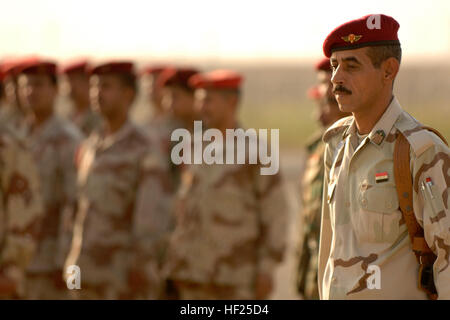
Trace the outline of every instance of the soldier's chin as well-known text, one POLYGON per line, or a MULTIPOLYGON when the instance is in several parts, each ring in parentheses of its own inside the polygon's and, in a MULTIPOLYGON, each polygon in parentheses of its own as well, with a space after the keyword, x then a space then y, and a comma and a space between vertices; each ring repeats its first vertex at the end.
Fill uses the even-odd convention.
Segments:
POLYGON ((348 113, 352 112, 354 108, 353 108, 351 103, 350 100, 351 95, 343 95, 341 96, 336 96, 336 100, 337 100, 339 106, 339 110, 342 112, 344 112, 348 113))

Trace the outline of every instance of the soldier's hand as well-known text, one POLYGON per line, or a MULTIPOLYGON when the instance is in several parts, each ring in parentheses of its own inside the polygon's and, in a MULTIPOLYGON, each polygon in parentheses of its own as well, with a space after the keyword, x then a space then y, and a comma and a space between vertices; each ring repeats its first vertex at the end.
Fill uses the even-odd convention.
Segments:
POLYGON ((272 276, 271 276, 267 274, 259 274, 256 279, 256 299, 260 300, 261 299, 267 299, 273 288, 273 281, 272 276))
POLYGON ((17 288, 16 283, 16 282, 11 279, 0 274, 0 297, 4 295, 11 295, 15 293, 17 288))

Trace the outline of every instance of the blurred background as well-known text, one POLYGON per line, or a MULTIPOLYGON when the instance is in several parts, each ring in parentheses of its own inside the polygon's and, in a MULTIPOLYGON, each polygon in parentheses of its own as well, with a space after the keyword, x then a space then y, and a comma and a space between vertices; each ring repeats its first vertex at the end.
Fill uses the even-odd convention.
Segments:
MULTIPOLYGON (((316 82, 313 64, 323 56, 322 47, 323 40, 332 29, 344 22, 368 14, 382 13, 392 16, 400 23, 399 36, 403 51, 401 70, 395 84, 395 93, 403 107, 421 122, 437 129, 450 139, 450 0, 412 1, 379 0, 375 1, 292 1, 282 0, 244 1, 240 0, 218 1, 199 0, 181 1, 167 0, 163 1, 43 0, 2 0, 0 14, 0 59, 36 55, 52 58, 61 62, 83 57, 95 60, 114 58, 133 59, 139 68, 154 63, 168 63, 183 66, 195 66, 203 70, 218 68, 237 69, 245 75, 244 95, 241 108, 241 118, 245 127, 280 129, 280 140, 282 169, 287 179, 287 189, 292 203, 292 244, 301 236, 295 230, 296 213, 300 210, 298 200, 298 179, 303 166, 303 144, 319 127, 315 118, 315 103, 306 97, 306 90, 316 82)), ((279 271, 279 283, 274 298, 295 298, 293 283, 289 277, 294 274, 292 260, 288 258, 279 271)), ((145 124, 151 112, 143 89, 135 104, 132 116, 138 123, 145 124)), ((69 107, 68 100, 62 93, 57 106, 63 114, 69 107)), ((289 250, 292 255, 298 248, 294 245, 289 250)))
MULTIPOLYGON (((403 60, 395 91, 403 107, 423 122, 435 127, 449 137, 448 117, 440 116, 443 111, 449 111, 450 83, 450 2, 446 0, 416 1, 310 1, 264 0, 259 2, 232 0, 225 2, 202 0, 180 1, 171 0, 161 1, 47 0, 32 1, 28 0, 2 1, 0 28, 0 58, 37 54, 63 61, 81 57, 97 59, 112 58, 132 58, 140 66, 154 62, 164 62, 182 65, 194 65, 206 70, 219 67, 236 68, 246 76, 243 102, 241 111, 244 124, 250 127, 279 128, 282 149, 298 148, 316 127, 313 113, 314 103, 306 98, 305 90, 316 81, 312 64, 323 55, 322 44, 325 37, 334 27, 348 20, 372 13, 383 13, 392 16, 400 22, 399 36, 403 50, 403 60)), ((145 105, 145 96, 136 103, 135 118, 142 122, 150 111, 145 105)))

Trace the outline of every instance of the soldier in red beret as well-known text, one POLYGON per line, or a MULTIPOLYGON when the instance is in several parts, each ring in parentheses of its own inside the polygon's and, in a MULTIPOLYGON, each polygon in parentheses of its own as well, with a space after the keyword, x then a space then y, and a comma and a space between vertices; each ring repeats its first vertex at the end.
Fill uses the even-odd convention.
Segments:
MULTIPOLYGON (((198 114, 194 107, 194 89, 188 82, 191 76, 198 74, 198 70, 191 68, 179 68, 171 67, 161 71, 157 78, 157 82, 155 85, 161 92, 162 102, 162 106, 166 113, 158 125, 154 118, 150 125, 149 129, 160 142, 162 149, 163 158, 166 159, 170 169, 170 177, 174 190, 178 189, 182 175, 183 165, 175 165, 171 160, 171 151, 173 144, 171 140, 171 135, 174 129, 183 128, 193 132, 194 120, 198 120, 198 114)), ((165 286, 166 280, 162 272, 158 271, 161 278, 159 294, 154 296, 164 299, 170 299, 174 297, 174 288, 169 286, 165 286)), ((158 290, 158 286, 155 282, 153 289, 155 294, 158 290)), ((160 259, 157 264, 162 267, 164 260, 160 259)), ((169 234, 174 230, 167 230, 167 240, 169 234)), ((174 198, 169 201, 173 202, 174 198)))
POLYGON ((449 180, 450 151, 440 134, 433 129, 425 127, 403 110, 393 92, 394 82, 399 70, 402 53, 397 33, 400 24, 393 18, 382 14, 373 14, 345 23, 332 31, 324 41, 323 48, 325 55, 331 59, 333 90, 341 111, 353 114, 336 122, 322 135, 325 144, 324 161, 325 168, 318 273, 318 282, 321 299, 424 299, 450 299, 450 271, 449 264, 450 242, 449 180))
POLYGON ((153 65, 146 68, 141 72, 143 83, 147 93, 152 111, 148 124, 148 131, 159 140, 164 150, 164 153, 170 153, 169 149, 171 144, 170 137, 173 130, 180 126, 179 119, 177 121, 174 117, 173 110, 169 110, 170 104, 166 97, 166 103, 163 103, 163 92, 172 91, 167 89, 166 84, 167 77, 171 77, 173 72, 177 68, 166 65, 153 65), (161 79, 163 74, 165 79, 161 79))
POLYGON ((231 128, 237 125, 236 113, 240 98, 242 77, 239 73, 229 70, 217 70, 196 75, 190 79, 190 84, 197 89, 196 94, 199 101, 202 117, 206 125, 211 128, 216 128, 224 132, 226 128, 231 128))
POLYGON ((99 113, 92 110, 90 103, 89 92, 89 64, 87 60, 77 60, 67 64, 59 71, 64 77, 68 86, 70 98, 73 104, 73 109, 71 113, 70 118, 77 127, 87 136, 94 130, 99 128, 102 123, 102 119, 99 113))
POLYGON ((149 99, 152 109, 152 116, 150 122, 150 126, 154 127, 158 127, 165 122, 166 118, 167 111, 162 104, 162 88, 158 79, 161 74, 165 69, 169 69, 174 67, 167 65, 153 65, 151 66, 145 67, 141 73, 142 77, 145 81, 146 86, 149 99))
POLYGON ((159 80, 158 86, 162 88, 162 104, 164 109, 169 111, 174 118, 181 126, 190 130, 191 132, 193 129, 193 124, 194 120, 198 120, 198 114, 194 108, 194 93, 195 89, 188 82, 191 77, 199 73, 198 70, 190 68, 171 68, 163 71, 159 77, 158 82, 159 80))
MULTIPOLYGON (((176 226, 171 238, 166 265, 169 282, 173 284, 181 299, 267 299, 272 291, 274 271, 283 256, 285 240, 285 223, 286 203, 281 188, 282 183, 279 174, 267 176, 259 174, 260 164, 218 164, 187 165, 182 173, 179 197, 175 206, 176 226)), ((227 129, 240 129, 237 114, 240 98, 243 77, 237 72, 229 70, 218 70, 210 72, 193 75, 188 83, 196 89, 196 105, 206 126, 225 135, 227 129)), ((221 148, 215 152, 224 155, 227 151, 221 148)))
POLYGON ((44 215, 43 224, 39 234, 37 252, 29 268, 27 276, 27 297, 31 299, 62 299, 67 298, 67 289, 62 279, 64 257, 67 253, 71 235, 71 230, 77 197, 76 186, 76 170, 74 162, 75 153, 82 138, 81 132, 73 125, 55 114, 55 100, 58 92, 57 77, 57 65, 52 61, 33 57, 22 62, 17 72, 18 76, 18 97, 26 112, 25 132, 26 138, 39 169, 44 202, 44 215))
POLYGON ((113 61, 94 66, 91 70, 91 95, 93 106, 99 110, 105 120, 103 129, 92 134, 82 145, 78 152, 77 159, 79 175, 80 198, 71 251, 66 260, 66 266, 77 265, 81 270, 81 289, 77 294, 84 299, 108 299, 157 298, 158 278, 157 262, 162 250, 165 233, 170 222, 168 197, 172 195, 171 185, 167 174, 167 163, 161 159, 157 143, 142 129, 133 123, 129 117, 129 111, 132 106, 137 93, 136 76, 133 63, 128 61, 113 61))

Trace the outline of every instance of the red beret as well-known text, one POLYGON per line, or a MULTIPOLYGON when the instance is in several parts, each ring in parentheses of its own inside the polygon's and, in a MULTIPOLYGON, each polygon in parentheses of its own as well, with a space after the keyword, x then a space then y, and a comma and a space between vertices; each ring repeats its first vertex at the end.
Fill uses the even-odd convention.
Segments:
POLYGON ((64 74, 77 73, 88 73, 89 69, 89 65, 87 60, 83 59, 82 60, 78 60, 70 62, 65 65, 61 68, 60 73, 64 74))
POLYGON ((400 44, 397 34, 399 27, 399 23, 392 17, 380 14, 368 15, 361 18, 346 23, 334 29, 326 38, 323 45, 323 49, 325 56, 329 58, 333 51, 355 49, 368 46, 372 46, 396 44, 400 44))
POLYGON ((110 62, 99 64, 95 66, 90 70, 90 74, 94 74, 98 75, 105 74, 109 74, 113 73, 120 74, 129 74, 134 76, 135 74, 134 69, 134 65, 132 62, 126 61, 112 61, 114 62, 110 62))
POLYGON ((328 58, 323 58, 315 64, 315 70, 318 71, 332 71, 330 63, 330 59, 328 58))
POLYGON ((1 67, 1 71, 4 77, 10 76, 15 77, 17 76, 20 70, 23 59, 19 59, 15 58, 17 59, 11 59, 3 60, 1 67))
POLYGON ((203 73, 195 75, 190 78, 189 83, 192 87, 197 88, 202 88, 225 89, 239 89, 243 78, 241 75, 234 71, 228 70, 215 70, 207 73, 203 73))
POLYGON ((177 68, 179 69, 172 68, 168 68, 161 72, 160 76, 158 78, 158 86, 161 87, 173 85, 177 85, 189 90, 193 89, 189 84, 189 79, 193 76, 199 73, 199 71, 195 69, 191 68, 177 68))
POLYGON ((32 57, 22 61, 16 71, 19 73, 34 74, 43 74, 56 75, 57 71, 57 64, 52 61, 48 60, 44 60, 36 57, 32 57))

